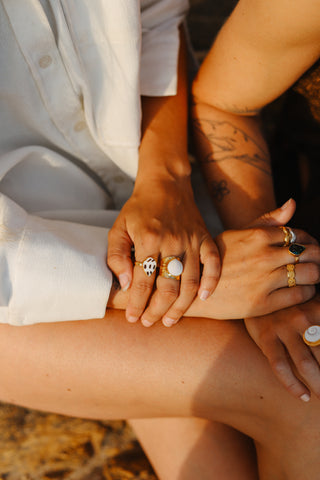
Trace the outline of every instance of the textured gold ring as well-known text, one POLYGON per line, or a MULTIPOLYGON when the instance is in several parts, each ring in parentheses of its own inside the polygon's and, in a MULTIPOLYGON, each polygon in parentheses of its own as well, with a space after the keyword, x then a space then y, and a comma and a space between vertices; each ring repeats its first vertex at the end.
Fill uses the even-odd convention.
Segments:
POLYGON ((157 267, 157 261, 152 257, 147 257, 144 261, 140 262, 141 261, 135 261, 134 265, 142 267, 144 271, 147 276, 151 276, 155 271, 157 267))
POLYGON ((288 287, 292 287, 296 286, 295 271, 295 265, 293 264, 289 264, 286 266, 287 270, 287 277, 288 287))
POLYGON ((161 259, 159 270, 159 274, 164 277, 167 278, 178 280, 180 280, 181 275, 183 271, 183 264, 180 258, 175 256, 169 256, 161 259))

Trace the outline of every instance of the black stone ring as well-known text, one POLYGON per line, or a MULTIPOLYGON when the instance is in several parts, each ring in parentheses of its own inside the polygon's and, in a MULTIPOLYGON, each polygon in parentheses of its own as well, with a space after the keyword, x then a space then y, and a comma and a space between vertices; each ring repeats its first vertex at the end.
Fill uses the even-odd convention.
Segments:
POLYGON ((295 263, 298 263, 300 255, 305 251, 306 247, 300 244, 296 243, 292 243, 288 248, 289 253, 294 256, 295 260, 295 263))

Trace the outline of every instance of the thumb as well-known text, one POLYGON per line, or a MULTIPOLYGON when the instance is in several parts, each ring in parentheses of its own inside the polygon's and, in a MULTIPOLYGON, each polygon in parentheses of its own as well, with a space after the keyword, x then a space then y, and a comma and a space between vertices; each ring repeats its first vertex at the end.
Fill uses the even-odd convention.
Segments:
POLYGON ((131 256, 132 241, 127 233, 124 229, 115 226, 109 231, 108 238, 108 244, 107 263, 110 268, 118 279, 122 290, 125 291, 129 288, 132 281, 133 271, 133 266, 131 256))
POLYGON ((288 201, 279 208, 276 209, 261 216, 249 225, 250 227, 271 226, 278 226, 285 225, 291 219, 295 212, 296 208, 296 202, 291 197, 288 201))

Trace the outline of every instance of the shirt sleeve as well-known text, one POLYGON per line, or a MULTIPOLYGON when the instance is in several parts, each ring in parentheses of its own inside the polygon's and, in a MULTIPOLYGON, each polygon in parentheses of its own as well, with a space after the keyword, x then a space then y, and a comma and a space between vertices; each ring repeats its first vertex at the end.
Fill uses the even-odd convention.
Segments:
POLYGON ((89 319, 104 317, 107 302, 112 284, 112 275, 106 264, 107 237, 108 229, 89 225, 83 225, 66 221, 50 220, 30 215, 6 196, 0 194, 0 270, 1 274, 0 293, 0 322, 18 326, 39 323, 89 319))
POLYGON ((141 63, 141 94, 148 96, 162 96, 175 95, 177 87, 177 66, 179 47, 179 26, 183 20, 188 8, 188 0, 142 0, 141 4, 142 38, 141 63))

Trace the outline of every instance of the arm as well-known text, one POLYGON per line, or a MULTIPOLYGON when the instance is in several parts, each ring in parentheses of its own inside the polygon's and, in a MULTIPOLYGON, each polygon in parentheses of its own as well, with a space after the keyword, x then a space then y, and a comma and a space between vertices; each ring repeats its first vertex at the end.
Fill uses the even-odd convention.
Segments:
POLYGON ((202 66, 193 87, 193 94, 195 102, 194 111, 200 159, 204 167, 213 196, 227 226, 241 226, 240 213, 244 225, 262 212, 274 207, 274 199, 268 153, 259 124, 258 116, 260 109, 283 93, 318 57, 320 52, 319 17, 319 0, 308 1, 308 9, 303 1, 297 0, 293 2, 273 0, 269 2, 246 0, 240 0, 230 17, 219 33, 217 38, 202 66))
POLYGON ((133 194, 122 210, 109 236, 108 264, 120 281, 122 288, 131 285, 126 314, 129 321, 136 321, 142 316, 143 324, 148 325, 162 318, 169 323, 175 322, 181 317, 192 301, 198 290, 200 273, 199 257, 204 266, 199 294, 212 292, 219 276, 219 260, 216 247, 207 230, 194 201, 190 178, 191 171, 187 150, 187 99, 185 45, 182 37, 181 50, 179 60, 177 95, 165 97, 142 97, 142 139, 140 149, 138 172, 133 194), (158 277, 156 289, 153 293, 155 275, 147 277, 141 267, 132 268, 131 258, 131 246, 135 246, 135 260, 141 261, 150 256, 157 258, 172 255, 183 257, 184 271, 180 284, 175 280, 158 277), (152 297, 146 309, 151 293, 152 297))
MULTIPOLYGON (((222 260, 221 276, 214 292, 210 298, 204 303, 197 297, 184 315, 189 316, 212 318, 224 320, 256 315, 261 315, 303 302, 311 298, 314 294, 314 289, 311 285, 319 276, 320 250, 318 246, 313 244, 310 236, 302 231, 299 234, 307 247, 303 255, 306 263, 302 263, 296 266, 296 274, 297 286, 291 289, 287 288, 286 264, 290 261, 290 255, 286 249, 281 248, 282 232, 277 226, 281 223, 290 219, 294 211, 294 202, 292 201, 283 209, 279 209, 257 220, 257 226, 239 230, 227 230, 216 238, 222 260)), ((128 301, 128 293, 114 288, 109 300, 108 306, 113 308, 125 309, 128 301)))
MULTIPOLYGON (((194 110, 200 157, 219 210, 227 226, 240 226, 260 211, 275 204, 267 150, 259 125, 258 114, 260 109, 283 93, 288 88, 316 61, 320 52, 320 12, 318 0, 307 2, 297 0, 293 2, 273 0, 269 2, 241 0, 222 29, 200 71, 193 89, 195 104, 194 110), (226 124, 229 128, 226 136, 226 124)), ((299 379, 292 367, 292 359, 301 377, 318 393, 320 385, 319 368, 309 349, 302 343, 301 334, 306 326, 306 322, 317 318, 318 303, 312 302, 261 318, 246 320, 246 325, 251 336, 266 355, 274 372, 287 389, 297 397, 309 398, 309 391, 299 379), (286 348, 292 358, 288 359, 286 348), (292 318, 299 319, 292 323, 292 318)))

